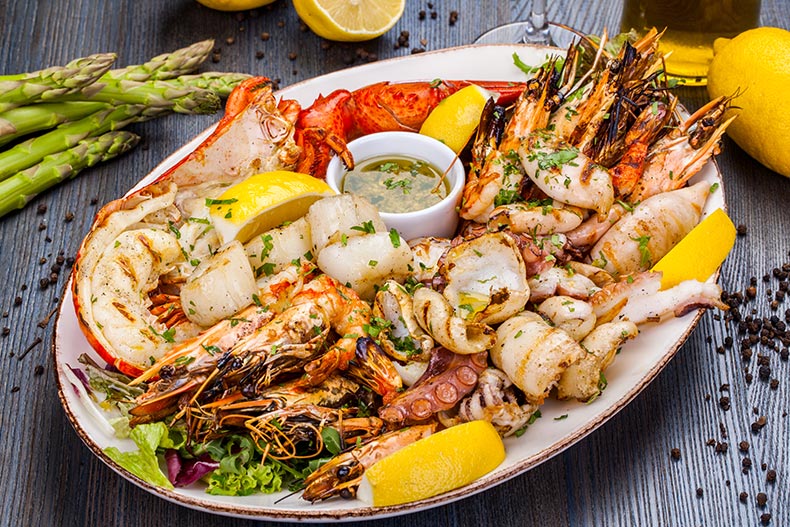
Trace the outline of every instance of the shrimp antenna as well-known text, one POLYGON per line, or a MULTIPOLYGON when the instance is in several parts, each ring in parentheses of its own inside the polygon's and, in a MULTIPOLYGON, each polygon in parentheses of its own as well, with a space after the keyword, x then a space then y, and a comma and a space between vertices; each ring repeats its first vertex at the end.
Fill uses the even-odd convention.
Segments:
MULTIPOLYGON (((563 97, 568 94, 573 93, 584 85, 595 70, 604 52, 605 45, 608 40, 608 31, 604 27, 600 40, 600 42, 597 46, 596 54, 592 64, 585 74, 575 83, 563 97)), ((586 36, 585 35, 585 40, 594 44, 595 43, 586 36)))

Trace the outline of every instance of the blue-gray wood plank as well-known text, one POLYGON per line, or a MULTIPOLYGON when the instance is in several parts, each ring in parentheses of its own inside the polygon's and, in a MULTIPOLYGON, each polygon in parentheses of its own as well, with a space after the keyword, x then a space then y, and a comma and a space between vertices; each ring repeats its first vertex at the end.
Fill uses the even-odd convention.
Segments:
MULTIPOLYGON (((433 510, 378 522, 382 526, 484 525, 611 526, 648 525, 697 526, 758 525, 761 513, 772 513, 772 525, 790 525, 788 486, 788 389, 790 366, 768 349, 754 349, 770 356, 772 376, 780 380, 777 391, 758 378, 756 356, 744 364, 735 348, 715 353, 729 331, 708 312, 693 335, 657 379, 626 408, 583 441, 536 468, 484 493, 433 510), (724 412, 718 405, 721 384, 730 383, 731 410, 724 412), (749 430, 758 413, 768 417, 768 425, 756 435, 749 430), (776 484, 767 483, 763 463, 779 472, 776 484), (730 443, 727 452, 716 454, 708 439, 730 443), (767 507, 758 508, 754 497, 761 491, 768 495, 767 507), (744 439, 751 444, 748 454, 740 453, 736 444, 744 439), (749 456, 754 466, 742 474, 742 458, 749 456), (670 459, 671 448, 680 448, 680 460, 670 459), (744 379, 744 367, 755 376, 750 385, 744 379), (749 494, 745 504, 737 499, 742 490, 749 494)), ((0 498, 0 525, 138 525, 275 525, 269 522, 237 521, 180 507, 148 494, 113 473, 85 448, 67 421, 57 397, 50 354, 54 317, 42 328, 36 325, 56 307, 68 273, 62 272, 57 284, 41 291, 38 280, 48 277, 59 250, 73 256, 98 207, 123 193, 167 155, 219 117, 175 115, 131 127, 144 136, 144 144, 125 157, 92 169, 35 199, 25 210, 0 218, 0 327, 10 327, 10 335, 0 338, 0 498), (20 360, 19 355, 38 338, 42 341, 20 360), (67 212, 74 212, 74 221, 64 222, 67 212), (42 215, 36 210, 42 203, 49 207, 42 215)), ((208 62, 202 69, 249 72, 280 79, 282 86, 350 65, 359 47, 385 58, 407 54, 417 47, 432 49, 465 44, 489 27, 526 17, 529 1, 433 1, 437 19, 418 20, 419 10, 432 11, 424 1, 408 0, 403 18, 384 37, 362 44, 333 44, 325 51, 318 37, 302 29, 289 1, 280 0, 254 18, 210 11, 189 0, 148 1, 8 0, 0 3, 0 74, 38 69, 96 52, 117 51, 119 65, 131 64, 204 38, 214 38, 222 51, 220 63, 208 62), (409 48, 393 49, 402 30, 410 31, 409 48), (447 21, 451 10, 459 11, 458 23, 451 27, 447 21), (267 42, 259 37, 264 31, 272 35, 267 42)), ((726 290, 744 290, 751 276, 758 277, 757 314, 771 316, 765 290, 778 282, 762 283, 762 275, 790 259, 790 181, 760 166, 726 138, 719 164, 724 176, 729 212, 735 223, 748 227, 723 267, 721 282, 726 290)), ((617 29, 621 8, 619 0, 555 1, 549 2, 551 17, 588 32, 617 29)), ((790 28, 790 0, 764 0, 761 24, 790 28)), ((681 101, 692 110, 707 101, 704 89, 680 89, 681 101)))

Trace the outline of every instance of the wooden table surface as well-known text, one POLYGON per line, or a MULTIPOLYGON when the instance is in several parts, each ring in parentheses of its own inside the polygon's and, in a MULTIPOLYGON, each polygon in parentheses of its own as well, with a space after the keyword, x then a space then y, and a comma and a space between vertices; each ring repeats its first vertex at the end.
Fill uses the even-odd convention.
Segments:
MULTIPOLYGON (((752 359, 743 360, 739 351, 742 336, 713 313, 709 313, 664 371, 632 403, 589 437, 534 469, 495 488, 450 505, 377 523, 382 526, 485 525, 639 525, 712 526, 759 525, 761 514, 771 513, 771 525, 790 525, 790 461, 787 448, 790 365, 777 352, 757 343, 752 359), (763 415, 767 425, 755 434, 750 425, 763 415), (758 492, 765 492, 768 503, 762 508, 755 502, 758 492), (776 470, 776 482, 767 482, 768 469, 776 470), (729 410, 722 409, 721 396, 729 396, 729 410), (749 443, 748 452, 738 450, 741 440, 749 443), (732 335, 736 344, 726 347, 726 335, 732 335), (679 449, 680 459, 672 460, 671 449, 679 449)), ((94 168, 37 198, 25 210, 0 218, 0 326, 10 330, 0 338, 0 487, 0 525, 152 525, 269 525, 273 523, 229 519, 181 507, 149 494, 113 473, 82 444, 61 409, 56 390, 51 353, 54 318, 48 319, 63 292, 69 269, 63 268, 53 285, 42 288, 58 255, 73 256, 100 205, 124 193, 163 158, 220 117, 175 115, 131 127, 145 138, 143 144, 122 158, 94 168)), ((383 38, 360 44, 332 44, 326 50, 322 40, 302 27, 289 1, 279 0, 271 7, 245 16, 210 11, 191 0, 143 1, 40 0, 0 2, 0 74, 35 70, 95 52, 117 51, 119 64, 132 64, 201 39, 214 38, 222 56, 217 63, 208 62, 201 70, 243 71, 280 79, 281 86, 367 61, 359 57, 358 49, 385 58, 410 54, 413 48, 435 49, 465 44, 491 26, 523 18, 529 9, 526 1, 481 2, 466 0, 424 2, 408 0, 403 18, 383 38), (409 46, 394 48, 403 30, 410 32, 409 46), (450 11, 458 11, 457 24, 449 24, 450 11), (266 31, 272 36, 267 42, 259 36, 266 31)), ((790 181, 758 164, 727 138, 719 162, 732 221, 746 229, 723 267, 720 283, 726 291, 744 291, 755 276, 757 296, 741 313, 784 319, 789 302, 772 311, 767 290, 778 290, 779 279, 765 275, 790 260, 790 181)), ((590 33, 617 29, 621 8, 618 0, 577 1, 549 1, 551 17, 590 33)), ((790 0, 764 0, 761 24, 790 27, 790 0)), ((681 88, 681 101, 692 110, 706 101, 705 89, 681 88)))

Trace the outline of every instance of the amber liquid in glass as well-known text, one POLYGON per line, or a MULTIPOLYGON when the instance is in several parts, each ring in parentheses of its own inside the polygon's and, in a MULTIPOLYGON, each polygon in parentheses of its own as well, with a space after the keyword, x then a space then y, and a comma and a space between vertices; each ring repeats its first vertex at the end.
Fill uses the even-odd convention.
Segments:
POLYGON ((666 30, 660 41, 660 50, 664 53, 673 52, 666 60, 667 73, 671 76, 683 80, 688 85, 704 85, 709 64, 713 56, 713 43, 716 38, 723 37, 731 38, 748 29, 756 27, 759 21, 760 0, 625 0, 621 27, 621 31, 628 31, 633 28, 641 33, 653 27, 666 30))

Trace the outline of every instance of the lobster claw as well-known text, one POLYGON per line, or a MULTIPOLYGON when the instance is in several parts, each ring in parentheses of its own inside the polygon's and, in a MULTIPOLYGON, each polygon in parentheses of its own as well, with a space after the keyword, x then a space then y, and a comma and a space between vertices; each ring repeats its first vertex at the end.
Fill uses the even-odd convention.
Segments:
POLYGON ((330 159, 333 152, 339 155, 346 166, 350 169, 354 166, 353 159, 345 144, 352 127, 353 119, 349 105, 352 95, 348 90, 336 90, 325 97, 320 95, 309 109, 301 112, 297 121, 295 140, 302 149, 302 155, 295 171, 313 175, 317 177, 324 177, 330 159))

